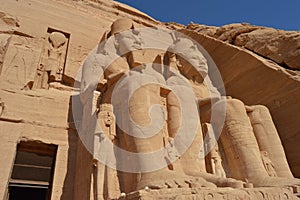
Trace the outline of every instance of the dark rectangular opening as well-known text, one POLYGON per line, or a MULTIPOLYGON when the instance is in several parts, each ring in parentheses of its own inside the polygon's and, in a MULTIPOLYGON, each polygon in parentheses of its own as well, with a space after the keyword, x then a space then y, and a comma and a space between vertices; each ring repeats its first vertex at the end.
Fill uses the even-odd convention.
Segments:
POLYGON ((9 194, 9 200, 33 199, 42 200, 51 200, 51 193, 54 170, 56 156, 57 150, 57 145, 51 145, 38 142, 20 142, 17 147, 17 151, 15 161, 14 163, 8 190, 9 194))
POLYGON ((10 186, 9 189, 10 197, 9 195, 9 200, 23 200, 27 199, 41 200, 47 199, 48 188, 43 188, 31 187, 25 186, 23 187, 19 185, 14 185, 16 186, 10 186))

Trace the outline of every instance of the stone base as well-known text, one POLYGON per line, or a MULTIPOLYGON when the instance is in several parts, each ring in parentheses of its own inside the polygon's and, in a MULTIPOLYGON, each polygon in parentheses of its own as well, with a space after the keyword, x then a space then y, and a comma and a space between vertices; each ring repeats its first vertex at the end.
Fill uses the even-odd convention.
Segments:
POLYGON ((141 190, 127 194, 126 196, 119 198, 119 200, 172 200, 218 200, 266 200, 287 200, 291 199, 294 200, 299 199, 294 192, 293 188, 287 188, 265 187, 263 188, 247 188, 243 189, 223 188, 212 189, 202 188, 175 188, 171 189, 151 190, 149 189, 141 190))

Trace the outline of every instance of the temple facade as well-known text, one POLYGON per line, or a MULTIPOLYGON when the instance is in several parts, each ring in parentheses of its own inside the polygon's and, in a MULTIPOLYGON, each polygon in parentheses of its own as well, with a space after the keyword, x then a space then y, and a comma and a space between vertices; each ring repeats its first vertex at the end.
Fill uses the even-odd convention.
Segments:
MULTIPOLYGON (((287 62, 289 67, 279 62, 276 56, 269 58, 252 48, 255 41, 249 32, 256 30, 260 34, 273 30, 263 27, 252 27, 248 25, 230 25, 220 28, 192 24, 188 26, 172 23, 162 23, 131 7, 114 1, 23 0, 19 1, 2 1, 0 11, 0 176, 0 197, 6 200, 31 199, 47 200, 152 199, 297 199, 300 193, 300 162, 299 155, 300 127, 298 123, 300 116, 300 74, 297 68, 297 62, 287 62), (131 155, 151 153, 162 149, 161 154, 137 157, 131 155), (152 104, 157 104, 160 108, 153 108, 152 104), (218 78, 212 78, 215 73, 219 74, 218 78), (236 35, 234 43, 232 35, 236 35)), ((282 49, 295 48, 293 44, 299 44, 300 32, 278 31, 279 35, 293 41, 282 49)), ((287 56, 282 59, 299 60, 300 54, 293 59, 287 56)))

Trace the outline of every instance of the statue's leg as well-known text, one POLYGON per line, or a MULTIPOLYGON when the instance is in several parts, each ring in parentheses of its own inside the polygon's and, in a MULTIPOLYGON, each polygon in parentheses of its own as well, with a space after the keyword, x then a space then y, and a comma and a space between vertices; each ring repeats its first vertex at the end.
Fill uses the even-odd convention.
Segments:
POLYGON ((204 158, 200 158, 200 154, 204 153, 203 144, 203 140, 201 128, 199 127, 196 134, 194 139, 192 143, 188 148, 185 153, 181 156, 180 160, 183 170, 187 175, 191 175, 198 172, 206 172, 205 164, 205 160, 204 158))
MULTIPOLYGON (((200 124, 200 119, 197 111, 195 115, 191 116, 188 120, 194 120, 199 123, 194 137, 192 143, 179 159, 179 163, 185 175, 193 177, 202 177, 198 180, 204 185, 210 187, 214 187, 217 182, 218 177, 212 175, 210 176, 206 171, 205 162, 204 158, 201 159, 199 155, 203 149, 203 139, 202 130, 200 124)), ((194 98, 191 98, 185 93, 182 98, 181 96, 183 105, 180 105, 179 101, 174 93, 170 92, 167 97, 168 122, 168 129, 170 137, 174 138, 178 132, 182 120, 182 112, 181 107, 193 109, 197 110, 197 105, 195 103, 194 98), (195 104, 195 106, 192 105, 195 104)), ((195 131, 194 129, 189 131, 195 131)))
POLYGON ((261 159, 260 151, 255 137, 252 129, 251 124, 246 112, 244 104, 240 100, 234 99, 223 99, 218 102, 214 105, 213 109, 218 109, 218 106, 223 106, 226 100, 226 114, 222 133, 220 137, 226 157, 231 177, 237 179, 245 181, 247 180, 252 183, 256 183, 260 177, 264 177, 268 176, 261 159))
MULTIPOLYGON (((300 185, 300 180, 298 179, 277 177, 270 177, 267 172, 262 162, 260 151, 259 147, 257 142, 249 119, 245 109, 245 105, 240 101, 236 99, 226 99, 226 114, 225 121, 222 134, 221 135, 221 141, 226 157, 231 177, 242 180, 247 181, 254 184, 254 186, 285 186, 300 185)), ((223 100, 215 104, 217 110, 218 105, 221 105, 223 100)))
MULTIPOLYGON (((139 164, 142 168, 157 162, 162 164, 159 168, 154 171, 148 172, 142 172, 140 179, 137 184, 137 189, 142 189, 146 187, 155 189, 164 188, 189 187, 198 187, 209 186, 214 187, 214 185, 209 183, 204 180, 200 178, 196 178, 188 176, 184 173, 180 165, 171 162, 172 168, 166 159, 163 164, 160 162, 164 159, 164 155, 162 154, 158 157, 154 157, 146 163, 143 159, 139 160, 139 164)), ((161 90, 160 86, 154 85, 147 85, 140 89, 136 90, 134 95, 130 98, 129 111, 133 121, 142 126, 145 126, 151 123, 151 120, 149 115, 149 111, 152 105, 159 104, 161 105, 162 101, 162 98, 160 94, 161 90)), ((136 152, 140 154, 152 152, 165 148, 165 145, 168 145, 168 141, 169 137, 167 127, 166 123, 165 125, 162 130, 152 136, 147 138, 143 138, 133 137, 132 140, 136 148, 136 152)), ((173 109, 167 109, 172 116, 173 109)), ((195 161, 189 160, 190 163, 195 161)), ((165 123, 168 121, 163 121, 165 123)), ((165 149, 163 152, 167 151, 165 149)))
POLYGON ((107 166, 106 165, 105 172, 106 181, 107 195, 108 199, 117 199, 120 195, 120 188, 118 178, 117 172, 116 170, 111 168, 107 166))
MULTIPOLYGON (((217 176, 206 172, 205 161, 204 159, 202 160, 199 159, 199 153, 203 150, 202 145, 203 145, 203 141, 202 130, 197 130, 197 133, 191 145, 187 150, 182 156, 180 159, 181 164, 185 174, 189 176, 198 177, 200 177, 209 182, 215 184, 220 187, 226 187, 243 188, 245 184, 241 181, 230 178, 226 178, 220 177, 217 176), (192 165, 189 163, 193 163, 192 165)), ((171 110, 175 113, 174 116, 176 116, 176 104, 174 102, 174 106, 173 110, 168 108, 169 113, 171 110)), ((174 127, 178 126, 178 122, 174 121, 172 126, 174 127)), ((210 111, 206 111, 208 112, 204 113, 203 114, 207 117, 206 115, 210 115, 210 111)), ((168 131, 173 130, 170 126, 172 123, 168 122, 169 127, 170 127, 168 131)), ((171 112, 170 115, 170 119, 172 117, 171 112)), ((196 119, 200 122, 200 118, 196 119)), ((200 114, 202 112, 201 108, 200 110, 200 114)), ((171 102, 173 101, 168 101, 171 102)))
MULTIPOLYGON (((202 129, 201 131, 200 120, 197 116, 195 120, 199 122, 198 130, 197 130, 196 134, 192 143, 180 158, 180 162, 181 166, 182 167, 185 174, 190 175, 188 174, 193 174, 196 172, 204 172, 206 171, 205 166, 205 162, 204 158, 200 159, 199 155, 201 150, 202 150, 203 142, 202 129)), ((176 135, 180 127, 182 118, 181 113, 181 106, 175 94, 171 92, 171 93, 168 94, 167 99, 168 121, 168 129, 170 137, 174 138, 176 135)))
MULTIPOLYGON (((143 160, 143 154, 154 152, 164 149, 164 143, 167 139, 165 133, 168 131, 162 130, 146 138, 142 138, 138 137, 143 133, 138 129, 132 129, 131 133, 135 136, 128 136, 124 135, 128 143, 132 143, 135 147, 136 151, 141 158, 138 160, 138 164, 141 170, 145 169, 149 166, 157 164, 158 168, 154 171, 146 172, 141 172, 141 177, 137 184, 137 189, 141 189, 145 187, 156 188, 164 188, 168 187, 165 183, 166 178, 175 178, 180 176, 180 173, 176 174, 171 170, 169 170, 167 166, 167 162, 161 163, 163 155, 154 156, 151 160, 143 160)), ((151 121, 156 119, 150 117, 151 107, 155 105, 161 105, 160 86, 155 84, 151 85, 150 84, 137 89, 131 97, 129 103, 129 113, 131 118, 135 124, 132 124, 131 127, 135 127, 137 125, 144 127, 148 126, 153 122, 151 121)), ((159 123, 166 123, 166 121, 160 122, 159 123)), ((154 116, 158 118, 160 116, 154 116)), ((162 115, 164 114, 160 113, 162 115)))
POLYGON ((96 160, 94 160, 93 173, 93 178, 94 184, 93 188, 95 199, 100 200, 104 199, 105 197, 105 191, 104 187, 105 177, 104 178, 105 170, 105 165, 96 160))
POLYGON ((276 172, 279 177, 294 178, 290 170, 282 144, 275 126, 273 122, 270 114, 268 108, 259 104, 258 106, 251 106, 248 112, 249 117, 253 128, 254 133, 261 151, 267 151, 272 162, 273 162, 276 172))

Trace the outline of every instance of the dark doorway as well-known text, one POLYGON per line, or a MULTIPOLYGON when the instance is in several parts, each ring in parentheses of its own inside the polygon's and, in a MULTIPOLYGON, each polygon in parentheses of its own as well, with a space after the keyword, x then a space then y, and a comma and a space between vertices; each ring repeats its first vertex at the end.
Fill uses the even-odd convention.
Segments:
POLYGON ((19 185, 15 185, 17 186, 10 186, 9 190, 10 196, 9 195, 9 200, 22 200, 26 199, 39 200, 43 200, 47 199, 47 196, 48 188, 39 188, 35 186, 36 187, 23 187, 19 185))
POLYGON ((57 145, 50 145, 42 143, 36 142, 22 142, 18 144, 16 156, 9 185, 9 200, 21 200, 25 199, 44 200, 51 200, 51 193, 53 177, 57 149, 57 145))

